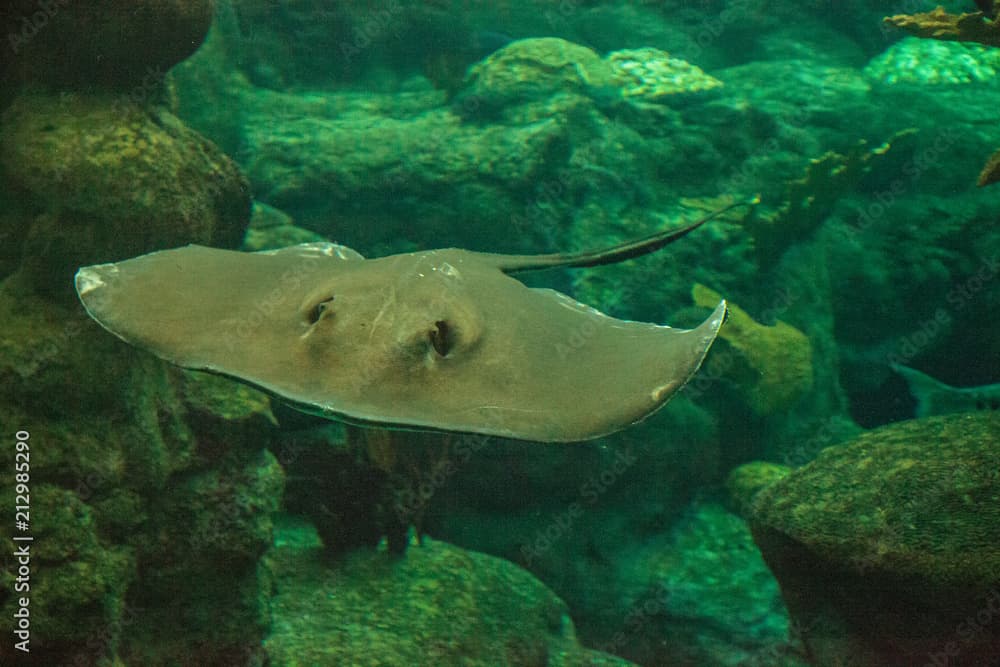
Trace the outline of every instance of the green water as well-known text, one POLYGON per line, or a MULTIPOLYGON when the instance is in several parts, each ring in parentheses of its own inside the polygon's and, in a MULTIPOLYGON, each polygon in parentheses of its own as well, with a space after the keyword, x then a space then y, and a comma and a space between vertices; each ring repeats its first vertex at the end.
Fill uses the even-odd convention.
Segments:
POLYGON ((122 3, 13 0, 0 8, 0 413, 3 505, 0 665, 364 665, 765 667, 815 665, 996 667, 1000 662, 1000 343, 994 313, 1000 302, 1000 198, 995 153, 1000 146, 1000 34, 989 3, 946 2, 941 16, 883 19, 932 11, 933 3, 706 1, 701 2, 209 0, 122 3), (746 201, 657 251, 607 265, 519 272, 495 256, 590 252, 676 229, 746 201), (691 330, 706 321, 698 346, 652 324, 691 330), (729 312, 716 337, 711 312, 725 298, 729 312), (429 252, 454 247, 490 256, 429 252), (232 251, 172 250, 193 244, 232 251))

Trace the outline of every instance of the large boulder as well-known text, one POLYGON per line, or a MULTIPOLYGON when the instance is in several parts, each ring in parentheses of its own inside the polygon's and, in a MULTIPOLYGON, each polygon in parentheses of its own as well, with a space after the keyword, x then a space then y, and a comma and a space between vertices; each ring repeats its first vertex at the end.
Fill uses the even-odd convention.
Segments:
POLYGON ((229 247, 239 246, 250 217, 249 187, 235 164, 212 143, 191 130, 165 109, 111 94, 22 94, 3 112, 0 133, 0 172, 38 214, 20 233, 26 239, 24 268, 33 274, 34 283, 70 285, 74 269, 83 264, 121 259, 159 249, 192 243, 229 247))
POLYGON ((275 624, 265 648, 273 665, 307 664, 405 667, 412 665, 491 667, 498 665, 569 667, 626 667, 632 663, 580 646, 565 603, 527 572, 509 562, 425 538, 422 545, 410 547, 404 560, 382 551, 361 550, 348 555, 332 568, 322 559, 319 541, 309 525, 287 523, 280 531, 271 558, 282 587, 273 601, 275 624))
POLYGON ((1000 415, 992 412, 935 417, 893 424, 862 435, 845 444, 827 448, 812 462, 754 493, 755 484, 733 483, 753 495, 738 503, 747 508, 754 538, 781 586, 790 614, 801 629, 803 640, 818 665, 899 666, 930 663, 966 666, 995 664, 1000 655, 1000 455, 1000 415))

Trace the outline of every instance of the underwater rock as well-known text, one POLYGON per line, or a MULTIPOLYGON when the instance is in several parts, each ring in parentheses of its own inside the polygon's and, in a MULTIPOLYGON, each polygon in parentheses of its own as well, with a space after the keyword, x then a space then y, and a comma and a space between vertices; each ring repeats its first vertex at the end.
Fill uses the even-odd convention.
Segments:
POLYGON ((280 210, 258 201, 254 201, 249 227, 240 249, 245 251, 252 252, 276 249, 301 244, 328 241, 325 237, 295 225, 290 216, 280 210))
MULTIPOLYGON (((243 39, 236 14, 237 5, 244 7, 246 2, 235 3, 231 0, 215 0, 216 9, 209 32, 200 48, 192 55, 167 72, 164 83, 171 111, 180 118, 192 129, 210 139, 228 155, 239 156, 242 139, 243 111, 242 94, 252 87, 240 67, 244 62, 245 52, 243 48, 251 40, 243 39)), ((253 45, 258 45, 260 35, 254 33, 253 45)))
MULTIPOLYGON (((780 320, 769 326, 758 323, 736 304, 730 304, 729 316, 718 337, 728 344, 725 349, 739 356, 743 363, 732 363, 728 374, 741 386, 743 398, 758 415, 768 415, 788 407, 813 387, 812 347, 808 337, 799 330, 780 320)), ((696 306, 706 307, 719 293, 697 283, 691 291, 696 306)))
MULTIPOLYGON (((514 249, 526 252, 545 230, 522 225, 511 234, 511 217, 532 208, 539 185, 563 188, 552 171, 568 155, 569 127, 560 119, 545 118, 533 123, 511 126, 467 124, 444 106, 441 93, 388 95, 293 95, 260 90, 246 100, 245 148, 249 157, 244 165, 258 199, 293 214, 297 225, 355 247, 367 255, 413 250, 406 242, 430 246, 447 237, 448 244, 489 250, 514 249)), ((552 202, 554 206, 569 207, 564 196, 552 202)))
POLYGON ((621 84, 613 68, 592 49, 555 37, 520 39, 495 52, 469 69, 461 96, 476 101, 488 111, 565 94, 611 100, 619 97, 621 84))
POLYGON ((757 493, 770 485, 786 476, 792 469, 781 464, 759 461, 754 461, 740 466, 731 471, 726 481, 726 489, 730 506, 741 516, 748 517, 757 493))
POLYGON ((778 579, 790 614, 798 623, 805 643, 817 665, 898 666, 924 664, 934 655, 946 650, 948 665, 992 665, 1000 655, 1000 500, 1000 413, 979 413, 928 418, 892 424, 822 451, 815 461, 788 474, 758 493, 752 503, 750 523, 757 544, 778 579))
MULTIPOLYGON (((0 579, 4 587, 0 600, 4 621, 0 623, 6 635, 11 636, 14 615, 20 595, 30 595, 31 655, 48 657, 44 664, 70 664, 78 656, 83 662, 75 664, 94 664, 105 647, 98 640, 103 629, 120 623, 122 619, 122 598, 129 582, 133 579, 135 565, 134 550, 124 545, 108 545, 99 537, 100 527, 91 508, 82 501, 75 492, 44 483, 33 483, 30 488, 32 543, 14 542, 5 536, 0 543, 6 555, 0 579), (14 593, 15 554, 26 546, 30 555, 29 589, 14 593)), ((2 479, 2 499, 14 507, 14 478, 5 474, 2 479)), ((5 642, 0 651, 2 664, 16 664, 10 642, 5 642)))
POLYGON ((216 375, 186 371, 179 373, 179 383, 187 413, 187 421, 199 438, 199 455, 202 460, 213 458, 211 454, 221 455, 228 451, 233 442, 250 442, 277 427, 277 422, 271 411, 271 400, 265 393, 216 375))
POLYGON ((589 48, 555 37, 520 39, 497 51, 469 69, 461 99, 474 100, 488 111, 564 95, 587 97, 603 108, 620 100, 636 103, 660 103, 685 99, 722 86, 722 82, 707 74, 698 67, 656 48, 627 49, 615 51, 602 58, 589 48))
MULTIPOLYGON (((186 377, 146 355, 137 355, 89 321, 81 309, 18 288, 18 273, 0 284, 0 423, 31 431, 32 529, 39 557, 32 561, 33 656, 42 664, 94 665, 133 644, 158 657, 135 664, 214 664, 211 655, 227 655, 214 665, 243 664, 234 658, 259 644, 266 622, 267 571, 256 560, 270 542, 267 513, 281 498, 281 470, 263 451, 272 433, 267 398, 213 376, 186 377), (155 615, 162 599, 183 601, 166 619, 155 615), (190 636, 198 628, 209 628, 198 649, 198 659, 192 658, 190 636), (231 463, 233 459, 247 461, 243 468, 231 463), (170 578, 167 571, 185 575, 170 578)), ((13 507, 13 467, 0 474, 0 485, 13 507)), ((0 663, 9 663, 11 643, 0 646, 0 663)), ((10 580, 12 560, 0 567, 0 579, 10 580)), ((13 440, 8 440, 1 453, 13 460, 13 440)), ((0 629, 10 635, 10 619, 0 629)), ((0 594, 0 605, 13 604, 0 594)))
POLYGON ((628 49, 611 52, 605 58, 621 81, 623 86, 622 95, 627 101, 658 102, 674 101, 703 93, 721 87, 723 82, 707 74, 700 68, 681 59, 670 56, 666 51, 648 47, 640 49, 628 49))
POLYGON ((769 667, 803 667, 806 663, 794 637, 789 637, 789 620, 781 601, 777 583, 754 546, 750 531, 740 518, 713 502, 693 502, 668 535, 649 536, 645 545, 621 560, 627 574, 624 594, 628 611, 624 619, 609 620, 605 628, 594 629, 600 639, 591 640, 598 649, 621 655, 642 665, 691 665, 719 667, 726 665, 765 665, 769 667))
POLYGON ((923 85, 953 85, 994 80, 1000 70, 1000 51, 976 44, 952 43, 907 37, 893 44, 883 52, 870 60, 863 71, 871 80, 886 84, 909 83, 923 85))
POLYGON ((28 233, 25 267, 38 283, 68 285, 77 266, 194 242, 234 248, 241 242, 250 212, 248 185, 234 163, 209 141, 190 130, 166 110, 153 106, 145 107, 114 95, 65 93, 60 95, 22 94, 2 113, 0 168, 12 184, 30 196, 43 211, 28 233))
POLYGON ((138 540, 141 577, 129 592, 129 601, 141 610, 121 638, 119 654, 126 664, 161 666, 180 664, 223 665, 254 664, 254 656, 260 653, 259 643, 271 625, 270 606, 273 580, 270 568, 260 559, 272 542, 272 515, 280 506, 284 477, 282 469, 270 451, 262 449, 229 451, 211 468, 193 469, 176 478, 150 502, 150 519, 138 540))
POLYGON ((161 78, 168 69, 190 55, 199 47, 210 26, 214 4, 211 0, 102 0, 87 2, 15 0, 4 3, 0 16, 4 46, 14 52, 7 65, 13 77, 27 84, 45 84, 58 88, 80 88, 94 85, 120 90, 145 86, 161 78))
POLYGON ((309 525, 288 523, 280 529, 270 556, 281 589, 273 600, 274 630, 264 645, 272 664, 361 665, 419 665, 489 667, 500 665, 549 665, 553 667, 626 667, 632 663, 580 646, 565 603, 527 572, 504 560, 469 551, 427 538, 422 546, 411 546, 405 559, 365 550, 349 554, 332 568, 321 557, 320 545, 309 525))

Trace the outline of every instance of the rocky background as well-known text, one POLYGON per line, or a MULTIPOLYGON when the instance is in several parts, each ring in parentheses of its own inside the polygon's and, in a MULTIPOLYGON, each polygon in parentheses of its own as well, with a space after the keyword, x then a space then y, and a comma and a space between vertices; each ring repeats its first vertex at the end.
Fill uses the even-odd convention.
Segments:
MULTIPOLYGON (((1000 338, 990 312, 1000 300, 1000 192, 975 180, 1000 139, 1000 50, 981 44, 913 38, 882 22, 883 15, 930 10, 930 3, 642 2, 332 2, 316 0, 72 4, 17 1, 0 10, 5 39, 0 71, 0 391, 5 457, 17 429, 31 430, 34 530, 33 647, 53 664, 369 664, 545 664, 707 665, 924 664, 943 651, 955 664, 984 665, 1000 656, 996 566, 997 418, 992 412, 912 421, 915 399, 891 363, 913 366, 954 386, 986 385, 1000 378, 1000 338), (532 277, 618 317, 687 326, 721 295, 737 306, 699 377, 663 411, 632 430, 592 443, 561 447, 469 437, 366 439, 296 414, 228 381, 177 372, 121 344, 87 319, 71 290, 75 268, 192 242, 253 250, 329 238, 371 256, 441 245, 521 253, 589 248, 639 236, 758 195, 759 206, 712 223, 660 254, 615 266, 532 277), (285 509, 311 520, 270 524, 284 496, 285 509), (406 548, 410 526, 430 538, 406 548), (378 550, 382 536, 404 561, 378 550)), ((10 624, 14 565, 8 561, 0 602, 10 624)), ((972 3, 949 2, 949 12, 973 12, 972 3)), ((0 477, 11 507, 11 474, 0 477)))

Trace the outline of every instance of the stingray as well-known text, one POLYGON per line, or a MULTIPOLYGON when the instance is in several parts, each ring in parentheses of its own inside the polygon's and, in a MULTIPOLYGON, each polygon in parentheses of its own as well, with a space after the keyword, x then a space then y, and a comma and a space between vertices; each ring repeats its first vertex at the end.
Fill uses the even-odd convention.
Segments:
POLYGON ((75 277, 76 290, 88 314, 113 335, 178 366, 221 374, 255 386, 301 410, 350 423, 390 428, 476 433, 543 442, 582 441, 606 435, 641 421, 666 403, 696 373, 726 316, 724 300, 698 327, 688 330, 612 318, 559 292, 525 286, 509 274, 558 267, 587 267, 615 263, 658 250, 727 210, 730 206, 684 227, 601 250, 571 254, 507 255, 448 248, 365 259, 350 248, 332 243, 312 243, 250 254, 195 245, 155 252, 124 261, 80 268, 75 277))

